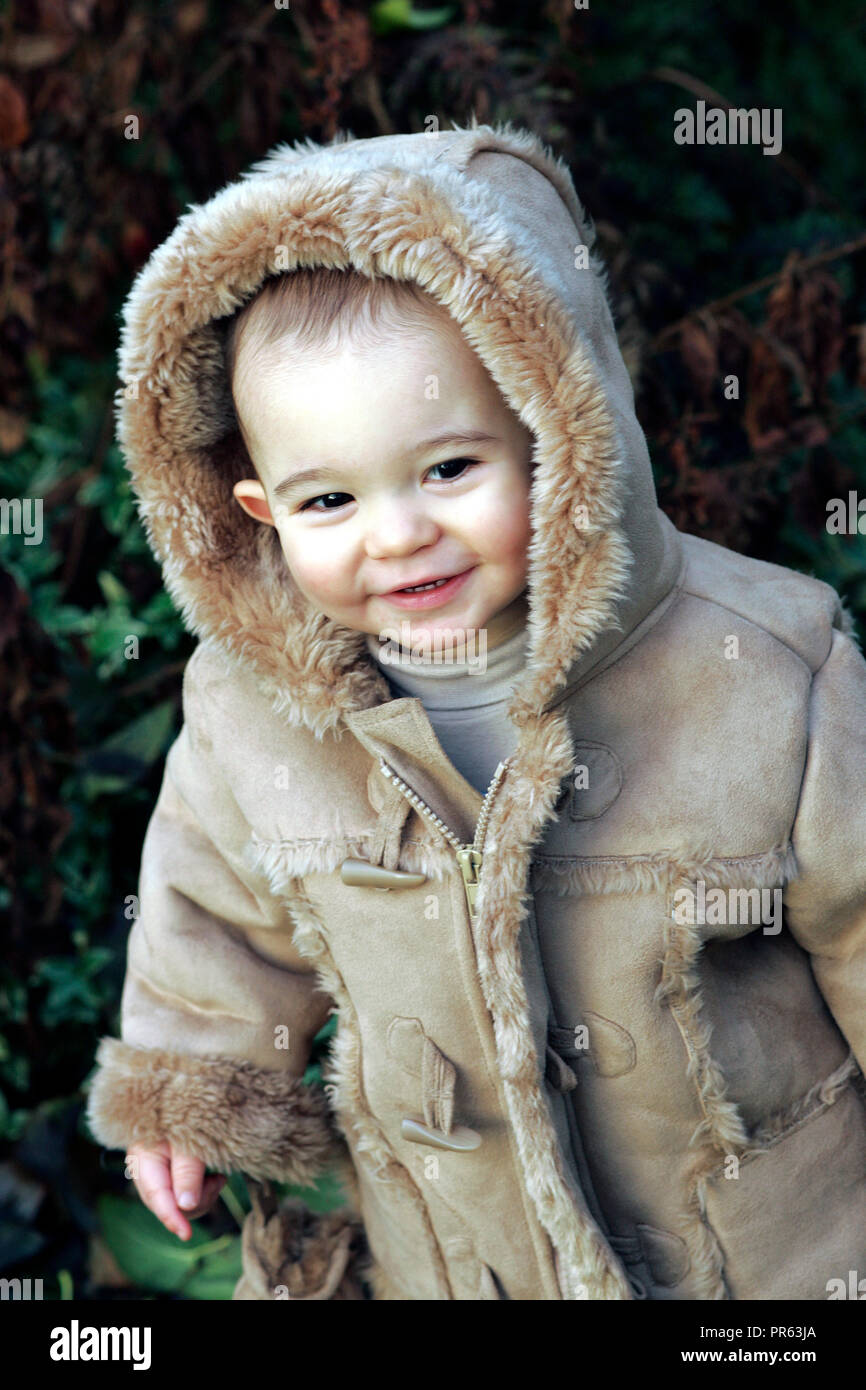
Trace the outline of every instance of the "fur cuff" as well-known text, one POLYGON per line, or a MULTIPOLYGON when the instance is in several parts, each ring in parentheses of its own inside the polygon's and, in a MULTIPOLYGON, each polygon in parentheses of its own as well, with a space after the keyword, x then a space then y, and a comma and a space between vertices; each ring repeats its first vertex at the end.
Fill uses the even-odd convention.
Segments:
POLYGON ((370 1296, 362 1280, 371 1260, 362 1224, 347 1208, 317 1215, 297 1199, 285 1199, 279 1204, 270 1185, 247 1181, 253 1208, 245 1220, 242 1235, 242 1274, 232 1294, 233 1300, 363 1300, 370 1296))
POLYGON ((247 1061, 216 1055, 199 1056, 133 1046, 117 1039, 104 1036, 95 1055, 99 1068, 92 1080, 87 1103, 87 1120, 95 1140, 108 1149, 148 1146, 167 1139, 181 1151, 200 1159, 211 1170, 227 1173, 237 1170, 257 1179, 271 1179, 293 1185, 309 1187, 341 1152, 340 1138, 325 1094, 284 1073, 263 1069, 247 1061))

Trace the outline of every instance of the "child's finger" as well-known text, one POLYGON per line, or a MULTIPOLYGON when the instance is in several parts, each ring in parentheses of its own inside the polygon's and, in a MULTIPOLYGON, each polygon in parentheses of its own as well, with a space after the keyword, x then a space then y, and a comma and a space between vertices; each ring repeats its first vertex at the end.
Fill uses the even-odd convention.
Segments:
POLYGON ((191 1235, 191 1229, 176 1205, 171 1185, 168 1157, 152 1153, 141 1153, 139 1157, 139 1176, 135 1183, 145 1204, 167 1228, 185 1240, 191 1235))
POLYGON ((190 1155, 182 1153, 171 1145, 171 1171, 173 1192, 179 1208, 186 1211, 191 1211, 197 1208, 200 1203, 205 1170, 205 1166, 202 1161, 190 1155))
POLYGON ((205 1179, 200 1200, 196 1208, 186 1210, 187 1218, 194 1219, 205 1214, 213 1208, 226 1179, 223 1175, 208 1175, 205 1179))

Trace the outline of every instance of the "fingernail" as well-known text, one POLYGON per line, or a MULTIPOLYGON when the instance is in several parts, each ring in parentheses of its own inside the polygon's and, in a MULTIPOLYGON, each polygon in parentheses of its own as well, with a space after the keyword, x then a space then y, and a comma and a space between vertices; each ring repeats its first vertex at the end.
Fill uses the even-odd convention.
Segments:
POLYGON ((189 1208, 194 1207, 196 1203, 194 1194, 185 1191, 179 1198, 179 1205, 182 1207, 189 1208))

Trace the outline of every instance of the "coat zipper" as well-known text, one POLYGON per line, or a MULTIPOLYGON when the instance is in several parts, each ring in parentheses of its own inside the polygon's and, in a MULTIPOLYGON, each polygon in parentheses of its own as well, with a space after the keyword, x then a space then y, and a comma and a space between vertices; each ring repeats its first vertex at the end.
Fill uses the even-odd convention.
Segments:
POLYGON ((493 799, 511 759, 510 755, 499 763, 484 798, 478 819, 472 844, 463 844, 460 839, 384 759, 380 757, 380 770, 386 779, 393 782, 414 808, 427 817, 455 849, 456 856, 463 880, 469 914, 473 919, 477 916, 476 905, 480 872, 483 861, 484 845, 493 799))

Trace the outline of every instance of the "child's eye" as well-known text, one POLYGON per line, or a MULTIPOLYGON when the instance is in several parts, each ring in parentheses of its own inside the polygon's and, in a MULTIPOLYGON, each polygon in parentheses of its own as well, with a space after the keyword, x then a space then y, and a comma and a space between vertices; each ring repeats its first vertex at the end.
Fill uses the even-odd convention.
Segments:
MULTIPOLYGON (((351 495, 337 492, 332 492, 310 500, 302 505, 298 510, 302 512, 309 509, 315 509, 315 503, 326 500, 329 498, 347 498, 351 501, 351 495)), ((322 510, 336 510, 336 507, 327 507, 322 510)), ((341 501, 338 506, 344 505, 341 501)))
MULTIPOLYGON (((431 470, 439 468, 447 468, 455 466, 459 466, 462 470, 476 465, 478 460, 466 458, 456 458, 444 461, 434 466, 431 470)), ((463 471, 455 477, 441 479, 444 481, 455 481, 460 477, 464 476, 463 471)))

